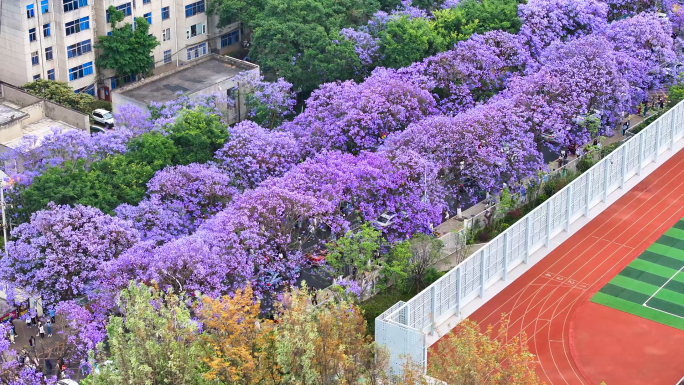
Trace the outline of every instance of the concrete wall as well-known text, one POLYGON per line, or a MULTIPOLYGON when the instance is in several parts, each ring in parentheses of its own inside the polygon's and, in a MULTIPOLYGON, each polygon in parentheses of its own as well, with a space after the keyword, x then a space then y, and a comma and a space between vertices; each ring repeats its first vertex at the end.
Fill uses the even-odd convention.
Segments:
POLYGON ((0 84, 0 87, 2 95, 6 100, 12 103, 19 105, 20 107, 24 107, 32 105, 40 101, 42 99, 20 89, 10 86, 4 84, 0 84))
POLYGON ((61 121, 82 130, 89 130, 90 124, 90 119, 88 115, 62 106, 53 102, 45 100, 44 102, 45 108, 44 108, 46 116, 51 119, 61 121))
POLYGON ((120 106, 127 104, 131 104, 135 105, 144 110, 147 110, 148 106, 144 103, 140 101, 130 98, 121 94, 117 92, 111 92, 113 111, 114 113, 118 112, 120 106))
POLYGON ((25 125, 30 124, 39 120, 45 117, 44 104, 41 100, 38 102, 33 104, 22 108, 20 110, 30 115, 25 119, 21 121, 25 125))
POLYGON ((21 120, 15 120, 6 125, 0 126, 0 142, 4 143, 19 138, 23 135, 22 124, 21 120))

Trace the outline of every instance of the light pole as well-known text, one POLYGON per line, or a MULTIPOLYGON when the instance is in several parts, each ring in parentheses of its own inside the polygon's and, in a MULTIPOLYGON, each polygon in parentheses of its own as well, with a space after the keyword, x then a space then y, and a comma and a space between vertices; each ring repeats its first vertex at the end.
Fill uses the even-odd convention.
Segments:
POLYGON ((462 218, 461 197, 462 189, 462 175, 465 165, 464 161, 460 161, 459 166, 459 181, 457 193, 457 218, 460 219, 462 218))
POLYGON ((5 257, 8 258, 8 250, 7 245, 8 241, 7 234, 6 211, 6 204, 4 194, 4 190, 7 184, 4 180, 0 186, 0 203, 2 214, 2 220, 4 247, 5 257))

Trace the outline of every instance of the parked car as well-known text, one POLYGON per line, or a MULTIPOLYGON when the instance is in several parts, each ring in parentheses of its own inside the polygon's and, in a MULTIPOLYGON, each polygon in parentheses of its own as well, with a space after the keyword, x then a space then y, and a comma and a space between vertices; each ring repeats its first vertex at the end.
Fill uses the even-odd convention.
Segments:
POLYGON ((394 219, 397 215, 393 213, 384 212, 386 213, 381 214, 373 223, 378 226, 383 228, 388 226, 392 224, 394 219))
POLYGON ((104 109, 97 109, 92 112, 92 117, 95 122, 99 123, 108 127, 112 127, 114 124, 114 118, 111 112, 104 109))
POLYGON ((545 133, 541 134, 542 139, 548 142, 554 143, 558 143, 559 142, 558 138, 558 134, 554 133, 545 133))
POLYGON ((56 385, 78 385, 78 382, 75 381, 70 379, 62 379, 58 381, 56 385))
POLYGON ((92 125, 91 127, 90 125, 90 134, 92 135, 99 134, 103 133, 107 131, 107 129, 102 127, 92 125))

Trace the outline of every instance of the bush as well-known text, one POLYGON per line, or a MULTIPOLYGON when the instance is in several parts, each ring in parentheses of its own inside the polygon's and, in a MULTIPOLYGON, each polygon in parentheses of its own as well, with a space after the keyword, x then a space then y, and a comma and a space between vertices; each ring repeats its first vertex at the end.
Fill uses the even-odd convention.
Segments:
POLYGON ((577 164, 577 168, 580 173, 584 173, 588 170, 596 163, 591 156, 585 156, 580 159, 577 164))
POLYGON ((540 204, 544 202, 548 199, 548 195, 547 195, 543 193, 539 195, 537 199, 538 200, 538 204, 540 204))
POLYGON ((104 110, 112 111, 113 108, 111 102, 110 102, 103 100, 94 100, 90 103, 89 107, 90 111, 93 111, 97 109, 106 109, 104 110))

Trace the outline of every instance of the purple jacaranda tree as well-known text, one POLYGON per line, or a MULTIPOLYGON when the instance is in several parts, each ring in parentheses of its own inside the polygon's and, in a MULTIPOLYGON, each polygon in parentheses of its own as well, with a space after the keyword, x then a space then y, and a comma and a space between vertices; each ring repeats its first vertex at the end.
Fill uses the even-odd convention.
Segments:
POLYGON ((566 41, 572 38, 602 31, 606 27, 607 20, 608 6, 603 2, 596 0, 531 0, 525 4, 520 4, 518 14, 523 24, 518 35, 529 45, 532 54, 539 54, 547 46, 555 41, 566 41))
POLYGON ((241 190, 254 188, 267 178, 281 176, 302 159, 302 155, 299 144, 291 132, 269 131, 251 121, 244 121, 229 129, 230 136, 224 147, 216 152, 216 159, 224 171, 232 181, 232 185, 239 187, 241 190))
POLYGON ((536 149, 534 138, 529 126, 523 117, 514 115, 512 101, 503 101, 475 108, 452 117, 439 116, 427 118, 411 125, 405 131, 390 136, 385 145, 388 152, 401 154, 410 151, 414 151, 438 165, 440 169, 440 178, 455 197, 461 192, 467 192, 471 197, 475 197, 475 193, 484 191, 496 194, 500 191, 504 183, 514 185, 535 174, 538 169, 544 165, 543 157, 536 149))
POLYGON ((630 110, 632 103, 629 84, 622 74, 618 62, 619 53, 613 50, 613 45, 603 37, 591 35, 564 43, 557 41, 545 50, 541 57, 541 67, 537 72, 524 76, 518 76, 511 79, 506 90, 492 99, 489 103, 497 103, 507 99, 513 102, 511 112, 524 119, 530 126, 530 130, 539 146, 544 142, 543 136, 552 137, 554 142, 562 146, 586 143, 590 138, 590 133, 579 124, 583 118, 592 115, 602 120, 604 124, 602 133, 607 133, 623 112, 630 110))
MULTIPOLYGON (((73 300, 60 302, 56 307, 56 315, 62 323, 57 332, 60 337, 64 339, 64 343, 53 346, 50 352, 45 352, 47 356, 55 357, 64 360, 72 366, 79 366, 84 362, 88 362, 88 355, 91 351, 95 352, 98 343, 104 341, 106 334, 106 325, 111 308, 104 310, 97 307, 97 303, 87 309, 73 300)), ((112 293, 106 293, 112 296, 112 305, 114 302, 116 295, 112 293)))
POLYGON ((235 77, 235 82, 240 86, 235 91, 244 99, 247 110, 247 117, 258 124, 271 129, 279 125, 285 117, 294 113, 293 109, 296 103, 295 94, 292 89, 293 85, 282 78, 277 79, 275 82, 265 81, 263 76, 252 72, 244 72, 235 77))
POLYGON ((278 186, 285 189, 309 194, 332 203, 335 208, 333 212, 337 218, 334 222, 339 226, 331 226, 330 231, 336 236, 343 236, 355 221, 373 221, 383 214, 396 215, 396 219, 382 229, 394 238, 421 231, 429 231, 431 224, 437 224, 444 207, 444 198, 445 192, 441 184, 436 180, 438 169, 435 164, 419 157, 411 151, 398 154, 364 152, 357 156, 337 152, 323 153, 297 166, 281 178, 270 179, 264 184, 268 186, 278 186))
POLYGON ((138 231, 142 240, 152 240, 162 243, 194 232, 200 224, 218 212, 226 208, 238 191, 231 183, 231 178, 214 165, 193 163, 193 164, 168 167, 159 171, 155 175, 148 183, 148 196, 136 206, 125 204, 120 205, 115 211, 120 218, 130 220, 138 231))
POLYGON ((139 134, 146 132, 148 132, 154 128, 154 123, 151 117, 150 111, 148 109, 144 109, 137 105, 129 103, 117 106, 117 110, 114 114, 115 122, 115 129, 126 129, 139 134))
POLYGON ((30 294, 42 297, 44 306, 57 303, 61 301, 82 297, 92 290, 92 284, 97 275, 97 270, 102 263, 117 257, 138 240, 138 234, 130 222, 106 215, 96 208, 79 205, 74 207, 60 206, 50 203, 46 209, 32 214, 30 222, 19 225, 12 232, 13 240, 7 243, 9 255, 1 260, 0 280, 11 284, 9 294, 13 293, 13 288, 19 288, 30 294))
POLYGON ((361 64, 366 68, 370 68, 381 60, 382 56, 379 50, 379 38, 370 34, 370 33, 364 30, 359 30, 352 28, 345 28, 340 31, 340 35, 353 43, 355 51, 359 58, 361 64))
POLYGON ((352 153, 357 153, 364 150, 377 148, 389 133, 402 130, 409 124, 435 112, 436 102, 430 91, 433 87, 415 80, 415 76, 401 74, 391 69, 377 68, 370 77, 360 84, 351 81, 323 84, 307 101, 307 109, 292 122, 283 125, 284 130, 293 132, 295 136, 310 153, 336 149, 352 153))
POLYGON ((505 88, 507 79, 513 74, 523 72, 527 64, 532 61, 526 46, 522 43, 518 36, 502 31, 492 31, 481 35, 475 34, 465 41, 458 42, 455 48, 428 58, 423 61, 401 70, 402 73, 417 73, 434 81, 435 88, 434 92, 438 97, 439 111, 445 115, 453 115, 471 108, 477 103, 485 101, 490 97, 505 88))
POLYGON ((615 51, 624 54, 617 58, 624 77, 628 80, 634 93, 633 98, 636 102, 647 100, 647 91, 662 89, 670 85, 674 80, 674 67, 677 59, 672 38, 672 28, 671 24, 652 13, 644 13, 610 23, 605 31, 605 36, 613 45, 615 51))
POLYGON ((106 157, 126 152, 126 144, 134 135, 131 131, 125 130, 110 131, 99 135, 91 136, 87 131, 79 130, 73 130, 65 131, 60 128, 53 128, 51 133, 40 139, 32 135, 27 135, 22 138, 18 146, 11 150, 4 152, 0 158, 8 164, 7 170, 18 174, 20 173, 28 177, 38 175, 50 167, 61 166, 66 162, 75 164, 77 160, 84 159, 88 164, 106 157))

